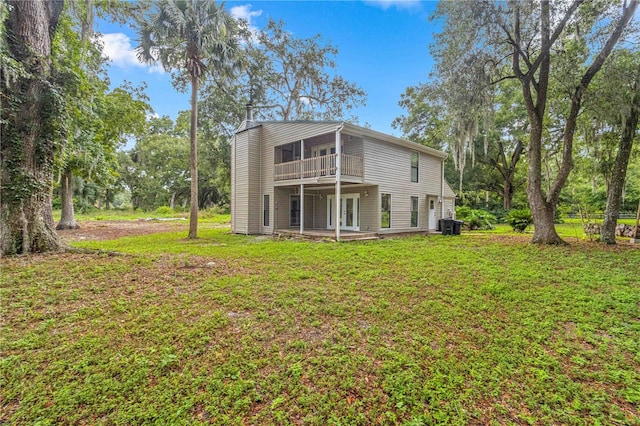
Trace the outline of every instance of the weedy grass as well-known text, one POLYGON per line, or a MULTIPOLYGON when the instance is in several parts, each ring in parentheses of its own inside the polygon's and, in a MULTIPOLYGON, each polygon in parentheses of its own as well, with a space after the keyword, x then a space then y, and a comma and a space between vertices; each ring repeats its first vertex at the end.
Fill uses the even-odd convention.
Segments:
POLYGON ((582 241, 561 248, 528 245, 527 238, 492 234, 416 237, 349 243, 295 241, 231 235, 226 228, 203 229, 198 240, 186 240, 181 232, 75 244, 82 247, 116 251, 125 255, 63 254, 2 259, 2 421, 11 424, 142 424, 444 424, 639 424, 640 418, 640 249, 630 246, 608 247, 582 241))

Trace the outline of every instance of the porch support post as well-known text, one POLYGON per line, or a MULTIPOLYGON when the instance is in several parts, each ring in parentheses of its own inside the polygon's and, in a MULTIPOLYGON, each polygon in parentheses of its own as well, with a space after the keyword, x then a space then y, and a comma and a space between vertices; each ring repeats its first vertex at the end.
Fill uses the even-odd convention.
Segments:
POLYGON ((344 126, 343 122, 337 129, 335 134, 336 168, 336 177, 335 200, 335 225, 336 241, 340 241, 340 231, 341 209, 341 132, 344 126))
POLYGON ((304 171, 304 162, 303 160, 305 159, 304 152, 304 139, 301 139, 300 144, 300 176, 299 176, 302 180, 305 176, 304 171))
MULTIPOLYGON (((304 231, 304 184, 300 184, 300 234, 302 235, 304 231)), ((304 172, 304 139, 300 139, 300 177, 301 179, 305 177, 304 172)))
POLYGON ((444 160, 445 162, 444 158, 441 162, 441 192, 440 196, 441 214, 441 219, 445 218, 445 214, 444 209, 445 208, 444 201, 444 187, 445 183, 444 164, 444 160))
POLYGON ((304 184, 300 184, 300 234, 302 235, 304 231, 304 184))

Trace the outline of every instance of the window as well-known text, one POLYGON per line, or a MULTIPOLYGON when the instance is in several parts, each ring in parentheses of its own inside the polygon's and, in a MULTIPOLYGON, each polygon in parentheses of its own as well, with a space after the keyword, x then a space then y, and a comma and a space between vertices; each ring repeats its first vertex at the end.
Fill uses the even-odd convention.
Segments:
POLYGON ((263 198, 263 225, 267 227, 270 226, 270 196, 268 195, 264 195, 263 198))
POLYGON ((411 182, 418 182, 418 175, 419 153, 412 150, 411 155, 411 182))
POLYGON ((381 228, 391 228, 391 194, 381 194, 381 228))
POLYGON ((290 198, 290 226, 300 226, 300 195, 292 195, 290 198))
POLYGON ((411 227, 418 227, 418 197, 411 197, 411 227))

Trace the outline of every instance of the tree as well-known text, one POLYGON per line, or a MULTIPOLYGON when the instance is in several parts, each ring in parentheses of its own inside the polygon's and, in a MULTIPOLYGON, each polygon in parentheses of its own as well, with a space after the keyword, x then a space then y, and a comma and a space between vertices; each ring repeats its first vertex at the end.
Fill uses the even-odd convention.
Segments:
POLYGON ((3 97, 3 120, 0 134, 2 142, 1 155, 2 169, 1 174, 0 253, 5 254, 44 252, 62 249, 65 245, 55 231, 51 204, 55 153, 59 146, 62 123, 57 118, 62 104, 53 76, 51 56, 53 39, 63 7, 63 0, 30 1, 10 0, 2 3, 1 8, 8 7, 8 15, 3 23, 5 27, 3 44, 7 51, 2 52, 15 67, 9 70, 2 67, 1 85, 3 97))
POLYGON ((198 120, 198 94, 199 82, 208 74, 214 74, 220 79, 236 66, 239 54, 238 25, 222 7, 211 0, 192 1, 182 0, 160 0, 139 24, 140 28, 140 43, 137 49, 139 58, 149 63, 159 63, 168 71, 178 71, 174 76, 174 81, 179 87, 181 78, 186 72, 191 88, 190 159, 191 196, 189 238, 197 238, 198 202, 197 126, 198 120))
POLYGON ((109 208, 109 186, 115 182, 116 157, 115 150, 126 134, 138 131, 144 126, 146 112, 150 109, 143 87, 134 89, 128 82, 108 93, 109 84, 104 67, 106 60, 102 55, 102 46, 94 40, 93 21, 96 13, 103 18, 118 21, 133 15, 134 8, 143 7, 144 3, 133 5, 119 1, 112 1, 107 4, 90 0, 69 3, 58 26, 54 47, 59 54, 54 55, 56 73, 67 107, 65 143, 57 156, 60 179, 61 218, 55 229, 70 229, 79 227, 75 220, 73 197, 74 174, 84 179, 98 181, 105 190, 106 207, 109 208))
POLYGON ((473 189, 496 192, 502 199, 503 208, 507 210, 511 209, 514 190, 516 186, 516 168, 524 151, 523 137, 527 127, 526 114, 521 106, 521 100, 514 84, 503 84, 494 88, 494 93, 489 97, 478 94, 450 96, 450 92, 458 92, 443 85, 441 80, 436 77, 436 82, 426 83, 407 88, 399 104, 408 110, 408 115, 395 118, 393 126, 401 129, 408 139, 439 149, 448 150, 457 173, 459 194, 463 200, 466 192, 473 189), (468 172, 467 155, 471 155, 472 169, 481 169, 468 172), (476 151, 481 151, 483 155, 476 155, 476 151), (475 101, 474 97, 483 99, 475 101))
POLYGON ((284 29, 284 22, 269 20, 267 28, 259 32, 257 45, 248 44, 249 60, 249 83, 255 95, 263 94, 265 105, 272 107, 271 112, 280 120, 303 119, 323 119, 332 120, 343 116, 349 110, 359 105, 364 105, 366 94, 362 89, 338 75, 331 76, 328 71, 337 68, 334 58, 339 50, 329 43, 323 43, 320 34, 310 38, 297 38, 284 29))
POLYGON ((529 121, 528 180, 527 192, 535 224, 532 243, 555 244, 564 243, 555 230, 554 217, 560 194, 573 167, 573 143, 577 118, 582 106, 583 97, 590 84, 621 37, 633 16, 638 5, 638 0, 624 1, 620 9, 616 11, 617 2, 586 2, 582 0, 552 3, 548 0, 537 2, 441 2, 436 16, 448 18, 443 32, 437 36, 436 58, 439 62, 453 65, 452 71, 469 75, 465 68, 482 72, 466 81, 476 81, 475 87, 484 85, 488 74, 494 83, 511 77, 520 81, 529 121), (567 87, 560 162, 557 173, 546 194, 542 185, 543 147, 550 92, 550 79, 557 60, 572 54, 571 68, 562 68, 555 76, 564 81, 572 77, 567 87), (510 74, 501 74, 506 63, 510 63, 510 74))
POLYGON ((54 42, 54 52, 61 52, 54 55, 55 76, 59 86, 64 89, 60 92, 66 106, 65 125, 65 132, 59 135, 65 140, 56 157, 61 182, 60 186, 61 218, 56 227, 57 230, 79 228, 75 218, 73 200, 73 175, 83 169, 93 170, 97 162, 105 159, 99 145, 94 144, 94 135, 97 124, 95 109, 96 100, 108 89, 108 83, 100 76, 104 60, 101 56, 101 51, 90 38, 92 34, 91 25, 85 18, 93 15, 90 11, 91 5, 79 2, 76 6, 76 13, 84 16, 78 23, 67 10, 62 15, 54 42), (87 162, 92 165, 85 168, 87 162))
POLYGON ((600 119, 605 121, 608 126, 618 130, 619 140, 614 162, 610 170, 610 178, 608 183, 607 200, 604 221, 601 227, 600 240, 608 244, 616 244, 615 230, 617 223, 628 166, 634 141, 638 132, 638 120, 640 113, 640 54, 623 50, 616 53, 596 84, 596 88, 591 107, 600 119))

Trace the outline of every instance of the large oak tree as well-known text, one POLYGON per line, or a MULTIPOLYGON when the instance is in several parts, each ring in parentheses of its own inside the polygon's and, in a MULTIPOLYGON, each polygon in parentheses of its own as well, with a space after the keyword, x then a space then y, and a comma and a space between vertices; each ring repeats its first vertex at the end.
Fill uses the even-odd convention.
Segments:
POLYGON ((5 27, 2 74, 0 84, 2 89, 1 158, 2 167, 1 172, 0 253, 6 254, 42 252, 58 250, 65 246, 54 230, 54 225, 51 204, 55 153, 58 147, 61 122, 57 119, 61 100, 52 76, 53 72, 51 56, 53 38, 63 7, 63 0, 48 0, 30 1, 10 0, 0 6, 8 9, 5 27))
POLYGON ((575 0, 566 2, 543 0, 530 2, 513 1, 501 2, 441 2, 436 15, 445 19, 444 31, 437 36, 434 52, 439 65, 453 75, 466 75, 473 88, 484 84, 488 75, 493 83, 513 77, 520 82, 529 120, 528 175, 527 193, 534 220, 535 228, 532 243, 559 244, 564 243, 555 230, 554 217, 560 194, 573 167, 573 142, 578 114, 582 108, 583 98, 591 82, 623 35, 638 6, 638 0, 588 2, 584 0, 575 0), (545 136, 552 75, 568 82, 561 74, 573 78, 565 88, 563 127, 558 171, 548 189, 544 189, 542 172, 545 136), (572 52, 571 47, 577 44, 585 46, 590 50, 585 54, 572 57, 571 68, 557 69, 558 59, 572 52), (501 73, 507 64, 510 71, 507 75, 501 73))

